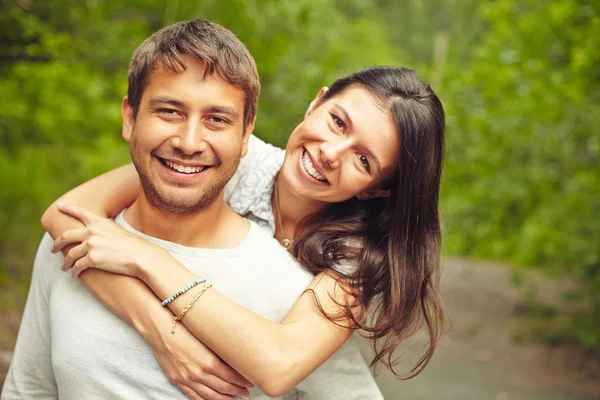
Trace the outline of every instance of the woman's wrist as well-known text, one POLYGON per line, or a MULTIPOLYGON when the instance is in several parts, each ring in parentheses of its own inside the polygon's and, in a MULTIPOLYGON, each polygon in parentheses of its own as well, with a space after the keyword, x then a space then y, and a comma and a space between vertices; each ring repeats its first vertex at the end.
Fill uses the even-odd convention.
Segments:
POLYGON ((187 284, 192 280, 181 278, 180 273, 184 271, 185 275, 190 274, 193 279, 194 275, 192 274, 165 250, 156 246, 152 246, 152 249, 148 249, 141 257, 136 257, 135 265, 136 277, 145 283, 154 293, 159 298, 163 300, 176 292, 187 284))
POLYGON ((134 271, 134 276, 141 280, 149 286, 152 279, 156 272, 156 269, 161 267, 170 256, 165 250, 157 246, 151 246, 143 252, 143 254, 133 257, 132 262, 132 271, 134 271))
POLYGON ((159 307, 160 303, 157 299, 156 304, 148 305, 144 312, 135 314, 132 319, 131 324, 136 331, 154 348, 160 347, 164 342, 163 335, 170 332, 173 315, 169 310, 161 306, 159 307))

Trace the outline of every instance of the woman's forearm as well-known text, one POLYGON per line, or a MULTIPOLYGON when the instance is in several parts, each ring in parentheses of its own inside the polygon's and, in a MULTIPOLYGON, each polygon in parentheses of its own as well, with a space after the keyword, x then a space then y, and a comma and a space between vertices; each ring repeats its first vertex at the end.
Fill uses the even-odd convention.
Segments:
MULTIPOLYGON (((332 323, 324 317, 315 304, 312 293, 306 292, 299 298, 282 323, 275 323, 252 312, 226 297, 213 288, 206 291, 200 299, 187 313, 182 322, 197 338, 210 348, 226 362, 260 388, 266 394, 273 397, 283 394, 311 373, 340 347, 352 333, 351 329, 342 328, 332 323)), ((165 252, 165 258, 160 260, 154 259, 140 270, 140 276, 161 299, 167 298, 197 278, 192 272, 180 264, 165 252)), ((332 311, 331 306, 326 300, 329 296, 329 289, 335 286, 331 277, 325 277, 321 285, 313 281, 312 288, 320 299, 324 300, 326 311, 332 311)), ((168 305, 173 313, 177 315, 198 290, 191 289, 168 305)))
POLYGON ((171 383, 183 390, 192 390, 198 394, 219 392, 224 395, 238 396, 246 398, 249 394, 246 388, 250 387, 250 382, 228 366, 213 352, 200 342, 182 325, 175 336, 170 333, 170 326, 173 316, 170 310, 161 306, 159 301, 146 285, 138 279, 91 268, 80 276, 82 282, 101 302, 128 324, 133 327, 150 346, 159 365, 171 383))
POLYGON ((52 237, 56 238, 69 229, 81 228, 83 225, 78 221, 60 212, 56 203, 63 202, 83 206, 100 216, 111 218, 115 216, 123 209, 133 203, 137 197, 139 182, 139 178, 133 165, 129 164, 110 171, 78 186, 65 194, 55 201, 44 213, 41 220, 43 228, 50 233, 52 237))
POLYGON ((172 313, 164 308, 155 306, 157 302, 156 297, 145 283, 136 278, 94 269, 89 269, 79 277, 82 282, 104 305, 128 324, 137 330, 146 341, 150 342, 157 338, 157 327, 172 320, 172 313))

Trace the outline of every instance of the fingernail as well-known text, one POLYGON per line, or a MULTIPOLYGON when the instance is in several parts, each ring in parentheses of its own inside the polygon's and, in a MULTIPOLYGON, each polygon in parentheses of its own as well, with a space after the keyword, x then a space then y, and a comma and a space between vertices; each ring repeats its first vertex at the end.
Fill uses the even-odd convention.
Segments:
POLYGON ((60 208, 64 207, 67 203, 64 201, 59 201, 58 203, 57 201, 57 206, 60 208))
POLYGON ((249 394, 245 394, 241 396, 239 396, 245 399, 249 399, 250 398, 249 394))

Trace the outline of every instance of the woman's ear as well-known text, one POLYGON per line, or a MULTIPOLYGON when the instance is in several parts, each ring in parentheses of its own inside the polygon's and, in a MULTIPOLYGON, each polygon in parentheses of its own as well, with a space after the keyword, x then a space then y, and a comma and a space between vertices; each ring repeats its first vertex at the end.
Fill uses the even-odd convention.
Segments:
POLYGON ((122 137, 128 142, 131 140, 135 119, 133 110, 128 101, 128 96, 123 97, 121 113, 122 111, 122 137))
POLYGON ((321 103, 322 101, 322 97, 329 91, 329 87, 324 86, 320 89, 316 96, 310 104, 305 114, 305 118, 309 116, 321 103))

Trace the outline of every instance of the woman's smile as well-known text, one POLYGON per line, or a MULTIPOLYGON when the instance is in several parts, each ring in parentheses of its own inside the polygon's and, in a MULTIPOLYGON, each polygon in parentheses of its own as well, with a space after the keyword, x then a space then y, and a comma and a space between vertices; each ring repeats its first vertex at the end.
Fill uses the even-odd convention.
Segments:
POLYGON ((322 171, 320 171, 318 167, 307 150, 304 149, 302 154, 301 161, 301 165, 303 169, 308 175, 316 180, 321 183, 329 183, 323 175, 322 171))

